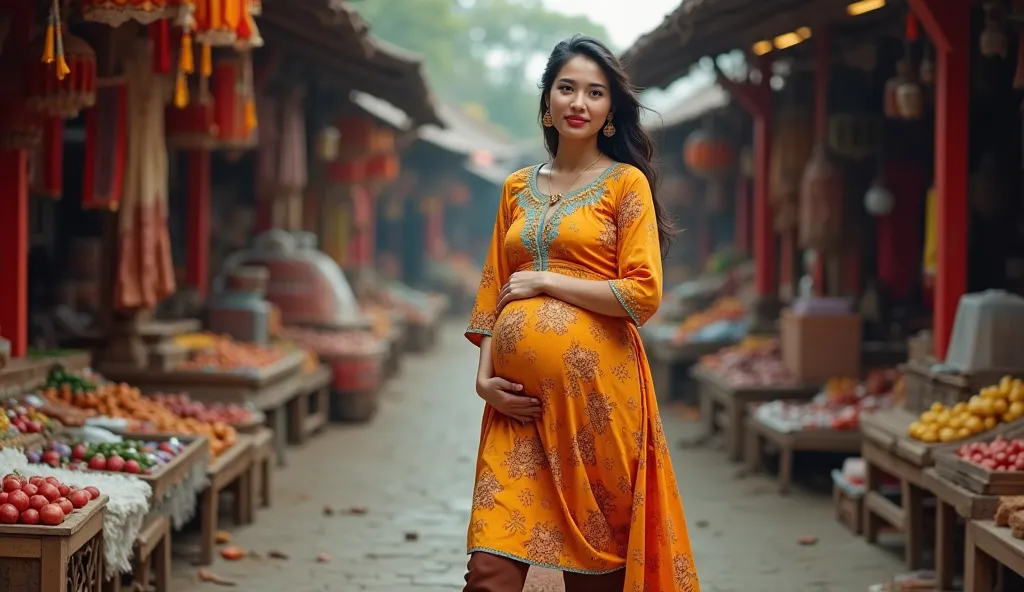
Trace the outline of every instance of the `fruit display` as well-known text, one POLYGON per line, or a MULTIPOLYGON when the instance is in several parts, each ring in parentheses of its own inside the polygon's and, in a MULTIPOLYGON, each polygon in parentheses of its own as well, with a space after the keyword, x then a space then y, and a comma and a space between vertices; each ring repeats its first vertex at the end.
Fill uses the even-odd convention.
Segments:
POLYGON ((746 330, 746 324, 747 310, 738 298, 729 296, 718 298, 708 309, 689 316, 675 327, 672 339, 673 344, 679 346, 689 343, 702 342, 722 341, 741 337, 746 330))
POLYGON ((700 361, 701 367, 721 377, 730 385, 740 387, 779 386, 794 384, 794 380, 782 361, 780 345, 777 339, 769 338, 747 337, 738 345, 725 348, 713 354, 702 357, 700 361))
POLYGON ((140 432, 188 435, 203 435, 209 439, 211 454, 214 458, 236 443, 237 437, 235 429, 227 423, 219 421, 209 422, 192 417, 180 417, 161 404, 142 395, 139 389, 123 384, 103 383, 97 380, 61 372, 58 377, 52 372, 42 393, 48 399, 61 401, 92 412, 100 416, 140 422, 140 432), (90 386, 93 390, 81 390, 90 386))
POLYGON ((386 338, 391 334, 394 329, 394 324, 391 310, 386 307, 371 303, 360 302, 360 306, 364 313, 371 319, 372 325, 371 332, 376 336, 380 338, 386 338))
POLYGON ((998 434, 991 442, 976 442, 965 444, 956 450, 956 455, 963 460, 974 463, 994 471, 1024 471, 1024 440, 1020 439, 1007 440, 998 434))
POLYGON ((271 365, 285 357, 285 352, 276 348, 271 348, 249 343, 244 343, 222 336, 207 335, 205 338, 191 334, 185 341, 204 346, 193 350, 190 358, 178 366, 178 369, 188 371, 237 372, 257 370, 271 365))
POLYGON ((0 484, 0 524, 5 525, 20 524, 31 525, 60 526, 68 515, 87 506, 90 502, 100 497, 100 490, 91 486, 79 489, 70 486, 53 477, 32 476, 27 478, 17 473, 13 473, 5 476, 0 484))
POLYGON ((0 440, 11 439, 26 434, 35 434, 44 433, 50 425, 51 421, 49 417, 36 408, 19 399, 12 399, 0 401, 0 440))
POLYGON ((214 403, 208 404, 193 400, 186 394, 156 394, 147 396, 148 399, 163 406, 180 418, 190 418, 209 423, 223 423, 231 425, 240 425, 252 422, 257 417, 253 410, 239 404, 227 403, 214 403))
MULTIPOLYGON (((302 370, 302 374, 310 374, 316 371, 320 365, 320 361, 315 351, 297 342, 282 338, 276 338, 273 343, 273 347, 281 350, 287 354, 296 352, 300 352, 304 354, 302 370)), ((283 328, 278 330, 279 335, 283 328)))
POLYGON ((821 392, 812 401, 792 401, 776 400, 759 405, 754 411, 754 417, 763 423, 781 432, 789 432, 811 430, 858 430, 861 413, 892 407, 894 400, 893 392, 899 382, 899 373, 894 370, 874 371, 863 384, 849 378, 832 378, 821 392))
POLYGON ((378 354, 383 351, 384 345, 383 340, 372 333, 364 331, 320 331, 290 327, 282 330, 282 336, 295 341, 313 350, 322 358, 357 357, 365 357, 378 354))
POLYGON ((912 438, 928 443, 947 443, 959 441, 995 428, 999 424, 1012 422, 1024 416, 1024 381, 1006 376, 998 384, 983 388, 967 402, 962 402, 950 407, 937 402, 916 421, 909 426, 908 433, 912 438))
POLYGON ((64 442, 51 441, 42 450, 31 450, 26 453, 26 459, 33 464, 45 464, 55 468, 61 467, 75 469, 114 472, 121 472, 129 474, 151 474, 181 453, 186 444, 176 439, 158 442, 145 442, 137 440, 125 440, 114 443, 80 443, 73 446, 64 442))

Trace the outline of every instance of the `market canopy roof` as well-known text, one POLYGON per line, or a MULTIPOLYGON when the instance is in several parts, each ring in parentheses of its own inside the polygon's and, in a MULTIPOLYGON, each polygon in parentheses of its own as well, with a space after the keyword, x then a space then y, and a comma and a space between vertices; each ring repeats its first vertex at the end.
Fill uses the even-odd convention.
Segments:
POLYGON ((650 130, 666 130, 697 118, 707 113, 726 106, 730 101, 730 96, 723 88, 716 84, 710 84, 696 90, 680 100, 662 113, 647 111, 643 112, 641 119, 642 124, 650 130))
POLYGON ((433 95, 428 85, 420 56, 376 38, 370 34, 369 24, 350 6, 342 0, 269 0, 264 3, 259 25, 268 46, 295 55, 316 66, 318 74, 335 80, 350 90, 361 90, 381 98, 400 109, 417 124, 441 124, 435 106, 433 95))
POLYGON ((635 85, 640 87, 664 88, 687 73, 693 64, 705 56, 715 56, 738 48, 747 49, 759 41, 772 38, 807 26, 812 22, 831 22, 846 15, 845 9, 847 2, 843 0, 683 0, 680 6, 666 17, 661 25, 638 39, 622 57, 635 85))

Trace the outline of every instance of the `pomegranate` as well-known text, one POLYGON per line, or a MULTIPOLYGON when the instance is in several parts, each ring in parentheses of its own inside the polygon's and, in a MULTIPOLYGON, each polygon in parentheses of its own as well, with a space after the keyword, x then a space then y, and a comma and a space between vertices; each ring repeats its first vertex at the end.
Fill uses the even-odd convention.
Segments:
POLYGON ((30 498, 38 493, 38 487, 30 482, 23 486, 21 490, 27 494, 30 498))
POLYGON ((87 505, 91 500, 90 494, 83 490, 76 490, 70 494, 69 500, 74 508, 78 509, 87 505))
POLYGON ((92 470, 106 470, 106 460, 103 455, 97 454, 90 459, 88 463, 88 468, 92 470))
POLYGON ((106 460, 105 470, 115 472, 120 472, 124 469, 125 461, 120 456, 114 455, 106 460))
POLYGON ((51 526, 55 526, 59 525, 63 522, 65 515, 61 508, 55 504, 48 504, 39 510, 40 522, 45 525, 51 526))
POLYGON ((46 483, 38 488, 38 494, 44 496, 48 501, 52 502, 61 496, 60 495, 58 487, 50 483, 46 483))
POLYGON ((71 491, 71 488, 66 484, 63 483, 58 486, 58 490, 61 497, 67 497, 71 491))
POLYGON ((50 476, 52 477, 46 477, 45 479, 46 483, 53 485, 55 487, 59 487, 61 483, 60 482, 59 480, 54 477, 50 476))
POLYGON ((37 487, 42 484, 46 482, 45 478, 41 476, 34 476, 29 479, 29 483, 37 487))
POLYGON ((20 517, 20 513, 15 506, 9 503, 6 503, 0 506, 0 524, 16 524, 20 517))
POLYGON ((100 495, 99 489, 93 486, 88 486, 83 490, 89 493, 92 500, 97 499, 100 495))
POLYGON ((1 505, 8 502, 8 498, 9 494, 6 492, 0 492, 0 505, 1 505))
POLYGON ((64 515, 68 515, 72 513, 74 509, 73 504, 66 498, 59 498, 53 503, 59 507, 62 511, 64 515))
POLYGON ((141 469, 140 465, 135 459, 125 462, 123 468, 123 472, 131 474, 136 474, 140 473, 141 469))
POLYGON ((38 524, 40 520, 39 510, 35 509, 31 509, 31 508, 21 513, 20 517, 20 521, 22 524, 31 525, 38 524))
POLYGON ((14 506, 19 513, 24 511, 30 508, 30 498, 22 491, 18 490, 9 494, 8 499, 8 503, 14 506))
POLYGON ((30 509, 38 510, 49 503, 51 503, 44 496, 40 495, 34 495, 30 497, 29 503, 30 509))
POLYGON ((4 478, 2 485, 2 490, 9 493, 15 491, 21 490, 22 485, 19 479, 13 476, 9 476, 4 478))

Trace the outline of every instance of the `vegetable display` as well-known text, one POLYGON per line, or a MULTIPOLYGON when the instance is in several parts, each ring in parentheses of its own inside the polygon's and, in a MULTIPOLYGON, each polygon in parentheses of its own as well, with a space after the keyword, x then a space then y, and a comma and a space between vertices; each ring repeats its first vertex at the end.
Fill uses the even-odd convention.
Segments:
POLYGON ((100 490, 91 486, 78 489, 63 483, 53 477, 34 476, 27 478, 17 473, 13 473, 5 476, 0 484, 0 524, 8 525, 15 524, 57 526, 63 523, 67 516, 84 507, 100 496, 100 490))
POLYGON ((725 348, 716 353, 702 357, 700 363, 703 368, 720 376, 730 385, 740 387, 777 386, 793 384, 794 380, 782 361, 780 344, 777 339, 748 337, 736 346, 725 348))
MULTIPOLYGON (((280 360, 285 356, 284 352, 278 349, 265 347, 254 344, 238 342, 226 337, 207 336, 208 340, 205 347, 195 350, 189 359, 179 365, 178 369, 190 371, 234 372, 255 370, 269 366, 280 360)), ((199 341, 197 336, 190 336, 190 339, 199 341)))
POLYGON ((72 389, 72 384, 84 385, 70 382, 72 377, 64 373, 60 377, 63 382, 47 381, 47 387, 42 393, 44 397, 64 402, 105 417, 137 421, 143 424, 139 429, 145 432, 188 435, 203 435, 209 439, 211 455, 215 458, 237 442, 237 431, 229 424, 219 421, 209 422, 191 417, 182 418, 161 404, 143 396, 139 389, 122 384, 92 382, 93 389, 72 389))
POLYGON ((879 370, 871 373, 863 384, 848 378, 834 378, 829 380, 822 392, 810 401, 789 401, 777 400, 758 405, 753 416, 763 423, 783 432, 814 430, 851 430, 859 428, 859 420, 862 413, 890 407, 893 402, 893 393, 899 386, 899 373, 894 370, 879 370))
POLYGON ((967 402, 962 402, 950 407, 937 402, 929 410, 922 413, 918 421, 912 422, 907 431, 911 437, 927 443, 947 443, 959 441, 995 428, 998 424, 1012 422, 1024 416, 1024 381, 1006 376, 998 384, 984 388, 967 402))
POLYGON ((47 428, 50 422, 50 418, 36 408, 16 399, 9 399, 0 403, 0 440, 18 437, 23 434, 34 434, 43 433, 47 428))
POLYGON ((186 394, 156 394, 145 397, 148 399, 166 408, 180 418, 190 418, 209 423, 223 423, 231 425, 239 425, 248 423, 254 420, 255 414, 252 410, 241 405, 232 403, 214 403, 208 404, 193 400, 186 394))
POLYGON ((115 443, 99 443, 70 445, 64 442, 52 441, 42 450, 34 450, 26 452, 26 457, 29 462, 35 464, 41 463, 56 467, 137 474, 151 474, 180 454, 185 447, 184 443, 176 439, 161 442, 145 442, 137 440, 126 440, 115 443))

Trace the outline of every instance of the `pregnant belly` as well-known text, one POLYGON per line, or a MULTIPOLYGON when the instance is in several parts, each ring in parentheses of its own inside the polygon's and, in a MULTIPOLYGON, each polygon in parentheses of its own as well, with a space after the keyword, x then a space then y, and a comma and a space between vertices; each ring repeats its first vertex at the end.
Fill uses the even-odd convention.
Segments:
POLYGON ((615 318, 597 314, 546 296, 512 302, 504 308, 497 321, 493 332, 492 357, 496 375, 517 383, 523 384, 527 393, 539 393, 553 385, 570 387, 595 380, 610 373, 615 365, 627 361, 633 348, 625 318, 615 318))

